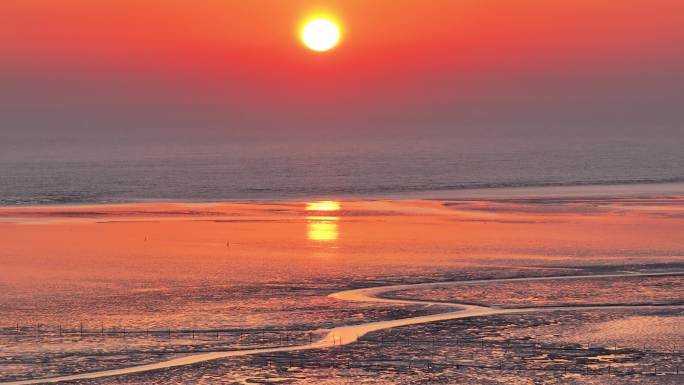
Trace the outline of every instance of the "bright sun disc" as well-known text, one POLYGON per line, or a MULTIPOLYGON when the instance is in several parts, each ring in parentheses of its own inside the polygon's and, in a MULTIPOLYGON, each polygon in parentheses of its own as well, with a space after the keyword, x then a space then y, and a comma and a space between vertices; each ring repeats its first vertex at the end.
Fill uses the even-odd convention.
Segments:
POLYGON ((312 50, 320 52, 328 51, 336 46, 340 39, 340 31, 338 26, 332 21, 327 19, 319 18, 307 23, 303 29, 301 35, 303 43, 312 50))

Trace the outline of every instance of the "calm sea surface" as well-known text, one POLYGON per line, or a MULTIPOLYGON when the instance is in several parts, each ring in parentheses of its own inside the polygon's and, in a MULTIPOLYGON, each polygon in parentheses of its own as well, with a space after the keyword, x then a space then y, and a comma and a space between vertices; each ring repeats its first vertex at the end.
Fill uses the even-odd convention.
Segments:
POLYGON ((32 144, 0 145, 0 205, 95 203, 160 200, 212 201, 217 200, 292 199, 332 196, 339 197, 370 197, 442 190, 552 186, 638 184, 684 181, 684 135, 678 139, 652 139, 556 140, 526 139, 487 141, 430 140, 248 141, 229 143, 167 143, 131 142, 100 145, 63 142, 32 144))

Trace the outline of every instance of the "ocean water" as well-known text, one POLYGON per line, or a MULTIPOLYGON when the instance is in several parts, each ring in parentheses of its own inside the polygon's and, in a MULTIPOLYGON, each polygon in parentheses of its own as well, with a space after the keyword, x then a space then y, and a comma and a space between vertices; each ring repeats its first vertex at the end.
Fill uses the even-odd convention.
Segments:
POLYGON ((551 140, 534 138, 483 140, 434 139, 350 140, 217 141, 119 141, 112 143, 76 143, 66 140, 47 143, 0 144, 0 205, 68 204, 125 202, 147 200, 171 200, 194 201, 290 199, 324 197, 377 197, 446 190, 555 186, 616 185, 684 182, 684 135, 680 138, 650 138, 585 140, 581 138, 551 140))

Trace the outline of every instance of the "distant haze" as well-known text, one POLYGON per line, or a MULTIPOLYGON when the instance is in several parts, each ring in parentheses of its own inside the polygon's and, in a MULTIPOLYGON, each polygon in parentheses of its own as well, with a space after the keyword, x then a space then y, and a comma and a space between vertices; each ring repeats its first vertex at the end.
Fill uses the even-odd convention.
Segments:
POLYGON ((3 0, 0 6, 0 149, 10 144, 54 141, 96 143, 180 141, 204 138, 225 143, 238 139, 320 138, 461 137, 470 139, 530 136, 592 137, 655 136, 678 139, 684 136, 684 3, 677 0, 503 0, 499 1, 465 0, 344 0, 331 1, 281 0, 192 0, 3 0), (296 40, 296 28, 303 18, 320 9, 336 16, 344 27, 344 40, 338 49, 323 55, 308 51, 296 40))

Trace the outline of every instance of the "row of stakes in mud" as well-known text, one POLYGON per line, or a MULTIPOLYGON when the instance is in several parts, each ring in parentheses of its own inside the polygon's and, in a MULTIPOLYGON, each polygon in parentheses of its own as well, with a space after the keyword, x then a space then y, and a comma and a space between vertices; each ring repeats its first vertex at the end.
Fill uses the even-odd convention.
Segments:
MULTIPOLYGON (((41 324, 31 325, 21 325, 17 323, 11 327, 0 328, 0 334, 38 336, 53 334, 60 336, 72 336, 76 335, 80 337, 97 336, 141 336, 152 337, 165 336, 169 337, 174 336, 182 337, 211 336, 218 338, 222 336, 254 336, 264 340, 289 340, 303 339, 296 334, 304 334, 307 339, 313 339, 313 332, 298 330, 274 329, 254 329, 236 328, 214 329, 196 329, 190 328, 180 329, 164 328, 128 329, 124 327, 106 327, 102 325, 96 329, 89 329, 81 322, 78 327, 70 329, 61 325, 54 327, 47 327, 41 324)), ((436 344, 438 339, 416 339, 408 336, 403 338, 364 338, 365 341, 383 344, 396 344, 429 343, 436 344)), ((645 344, 639 347, 642 352, 648 352, 652 354, 677 354, 684 355, 684 351, 680 351, 676 345, 672 345, 670 349, 649 350, 645 344)), ((496 341, 487 341, 484 337, 466 339, 462 338, 455 338, 451 340, 457 344, 480 344, 483 348, 485 343, 496 344, 496 341)), ((593 349, 590 344, 588 348, 559 347, 555 350, 608 350, 607 348, 598 346, 593 349)), ((525 347, 519 343, 501 342, 500 344, 505 347, 525 347)), ((617 352, 618 346, 614 345, 612 349, 617 352)), ((535 344, 528 344, 527 347, 535 347, 535 344)))
MULTIPOLYGON (((129 336, 162 337, 188 337, 205 336, 217 338, 224 337, 250 337, 271 342, 282 341, 308 340, 313 341, 314 332, 300 330, 228 328, 222 329, 196 329, 190 328, 180 329, 164 328, 128 329, 124 327, 106 327, 102 325, 96 329, 88 329, 83 322, 75 328, 70 328, 59 325, 55 327, 47 327, 41 324, 31 325, 21 325, 17 323, 12 327, 1 328, 5 335, 47 336, 47 335, 87 337, 92 336, 116 336, 125 337, 129 336)), ((459 344, 480 344, 482 348, 486 344, 498 344, 503 347, 518 348, 524 347, 537 348, 537 344, 531 344, 489 341, 482 337, 477 338, 453 338, 452 342, 459 344)), ((418 339, 407 336, 403 338, 385 338, 381 336, 375 339, 366 337, 364 341, 382 344, 408 344, 417 343, 424 344, 429 343, 436 344, 438 339, 418 339)), ((667 349, 649 350, 645 344, 637 348, 622 348, 622 350, 639 349, 650 354, 663 354, 684 355, 684 351, 680 351, 676 344, 667 349)), ((608 348, 597 346, 592 348, 590 344, 587 348, 565 347, 545 348, 545 350, 578 350, 582 351, 591 350, 608 351, 608 348)), ((617 353, 618 348, 615 344, 611 349, 617 353)))
POLYGON ((73 329, 59 325, 55 327, 48 327, 42 324, 32 325, 22 325, 18 323, 11 327, 0 328, 0 335, 22 337, 76 337, 80 338, 97 337, 101 338, 108 337, 116 337, 125 338, 129 337, 164 338, 169 339, 174 338, 219 340, 223 338, 235 338, 239 340, 245 338, 252 341, 270 343, 284 343, 308 341, 313 343, 315 336, 313 332, 276 329, 245 329, 237 328, 215 329, 199 329, 189 328, 185 329, 157 328, 133 329, 122 327, 106 327, 102 325, 96 328, 88 328, 83 322, 73 329))
MULTIPOLYGON (((205 338, 216 340, 223 338, 234 338, 238 341, 245 339, 259 343, 265 343, 285 345, 303 341, 312 343, 314 339, 314 332, 273 329, 131 329, 101 326, 97 329, 89 329, 82 323, 76 328, 65 328, 60 325, 51 328, 44 325, 20 325, 18 322, 15 326, 2 328, 4 336, 29 337, 107 337, 116 336, 124 338, 128 337, 179 338, 205 338)), ((473 362, 455 362, 447 364, 438 364, 431 361, 405 361, 405 365, 390 365, 396 368, 412 370, 422 368, 432 370, 437 370, 446 366, 458 369, 479 369, 507 371, 548 371, 566 374, 598 375, 602 374, 613 375, 679 375, 681 359, 684 353, 674 346, 670 349, 661 349, 649 350, 645 345, 640 350, 641 354, 656 355, 666 355, 678 360, 670 365, 671 371, 659 371, 656 364, 646 370, 633 368, 626 370, 613 367, 610 362, 602 367, 591 368, 587 365, 581 367, 563 366, 535 367, 505 366, 502 360, 498 365, 479 365, 473 362)), ((495 347, 505 350, 532 350, 536 352, 556 350, 567 351, 621 354, 635 352, 634 348, 619 348, 615 345, 611 348, 589 346, 585 347, 542 346, 531 343, 516 343, 487 340, 480 338, 459 339, 455 337, 451 342, 459 345, 481 347, 495 347)), ((293 365, 292 358, 280 360, 276 356, 274 361, 269 361, 269 366, 274 362, 281 367, 285 361, 289 367, 336 367, 359 368, 390 363, 393 360, 358 360, 342 362, 331 360, 327 363, 323 360, 295 360, 293 365)), ((394 338, 390 339, 381 337, 376 339, 370 338, 359 339, 363 342, 383 345, 394 344, 438 344, 437 339, 394 338)), ((439 343, 447 342, 441 339, 439 343)))

